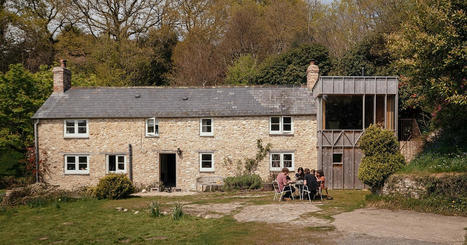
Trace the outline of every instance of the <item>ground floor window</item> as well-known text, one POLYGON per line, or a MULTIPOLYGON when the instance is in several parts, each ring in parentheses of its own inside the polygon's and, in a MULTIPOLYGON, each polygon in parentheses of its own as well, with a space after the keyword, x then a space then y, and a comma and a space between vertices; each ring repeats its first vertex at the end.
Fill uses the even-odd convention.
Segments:
POLYGON ((65 155, 65 174, 89 174, 89 156, 87 155, 65 155))
POLYGON ((107 172, 110 173, 126 173, 126 159, 125 155, 107 155, 107 172))
POLYGON ((214 170, 214 162, 213 153, 200 153, 200 172, 213 172, 214 170))
POLYGON ((270 156, 270 170, 273 171, 281 171, 281 169, 285 167, 292 171, 294 170, 294 154, 292 153, 271 153, 270 156))

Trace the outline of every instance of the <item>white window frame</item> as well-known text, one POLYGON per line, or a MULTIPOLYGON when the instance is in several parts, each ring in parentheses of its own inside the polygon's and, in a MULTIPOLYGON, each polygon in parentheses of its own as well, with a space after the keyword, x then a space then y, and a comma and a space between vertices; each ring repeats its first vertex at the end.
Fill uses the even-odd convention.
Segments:
POLYGON ((200 172, 213 172, 215 171, 214 162, 214 153, 210 152, 201 152, 203 153, 199 153, 199 160, 200 168, 200 172), (202 156, 204 155, 211 155, 211 168, 203 168, 202 165, 202 156))
POLYGON ((270 162, 269 160, 270 171, 281 171, 284 166, 284 156, 285 154, 289 154, 292 155, 292 165, 289 169, 289 171, 294 171, 295 169, 295 164, 294 153, 292 152, 273 152, 271 153, 270 154, 270 162), (275 155, 280 155, 280 167, 272 167, 272 156, 275 155))
POLYGON ((159 136, 159 127, 158 120, 154 117, 152 118, 147 118, 145 121, 145 135, 148 137, 155 137, 159 136), (154 122, 154 131, 153 133, 149 133, 148 130, 148 122, 149 120, 153 120, 154 122))
POLYGON ((106 170, 107 174, 117 173, 118 174, 127 173, 127 160, 126 155, 120 154, 110 154, 106 155, 106 170), (110 171, 109 164, 109 157, 111 156, 115 156, 116 158, 116 170, 114 171, 110 171), (118 158, 120 157, 123 156, 124 160, 124 170, 119 170, 118 167, 118 158))
POLYGON ((214 120, 211 118, 201 118, 200 121, 200 136, 214 136, 214 120), (203 130, 203 120, 210 120, 211 122, 211 132, 205 132, 201 131, 203 130))
POLYGON ((65 120, 64 121, 64 138, 88 138, 89 136, 89 121, 86 119, 67 119, 65 120), (78 133, 78 121, 85 121, 86 123, 86 133, 78 133), (75 133, 72 134, 68 133, 67 132, 67 121, 71 122, 72 120, 74 123, 74 129, 75 133))
POLYGON ((90 159, 89 155, 81 154, 67 154, 65 155, 64 156, 64 173, 67 174, 89 174, 90 165, 89 160, 90 162, 90 159), (87 169, 85 170, 79 170, 79 157, 86 157, 87 161, 87 169), (68 161, 67 163, 68 157, 74 157, 75 159, 75 170, 69 170, 67 169, 68 161))
POLYGON ((294 132, 294 126, 293 117, 291 116, 271 116, 270 119, 269 124, 269 128, 270 134, 280 135, 281 134, 293 134, 294 132), (291 130, 288 131, 284 130, 284 118, 290 118, 291 120, 291 130), (272 130, 272 118, 279 118, 279 130, 272 130))

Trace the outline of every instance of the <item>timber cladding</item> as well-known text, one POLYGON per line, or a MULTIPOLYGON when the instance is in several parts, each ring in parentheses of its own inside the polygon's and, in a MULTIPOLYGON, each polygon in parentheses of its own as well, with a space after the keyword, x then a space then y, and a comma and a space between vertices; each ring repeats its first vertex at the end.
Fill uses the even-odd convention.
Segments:
MULTIPOLYGON (((214 136, 204 137, 200 136, 200 118, 158 118, 159 132, 159 137, 145 137, 145 118, 115 119, 88 119, 89 138, 64 138, 64 119, 49 119, 41 120, 38 127, 39 145, 39 150, 42 154, 41 159, 47 159, 48 173, 45 177, 46 181, 65 189, 71 189, 98 184, 98 180, 107 174, 106 156, 110 154, 121 155, 126 155, 128 170, 128 159, 129 145, 132 144, 132 170, 134 183, 138 186, 145 186, 159 182, 159 153, 176 153, 176 188, 184 190, 196 190, 196 178, 203 176, 220 176, 225 177, 235 175, 236 165, 224 164, 224 159, 229 158, 235 162, 247 158, 254 158, 257 152, 256 141, 261 138, 264 146, 268 143, 272 143, 272 152, 294 152, 294 169, 299 167, 317 169, 317 132, 315 116, 293 116, 293 135, 270 135, 269 130, 270 116, 258 116, 256 117, 213 117, 214 136), (89 173, 80 175, 65 174, 65 155, 81 154, 89 156, 89 173), (213 153, 214 167, 214 172, 200 172, 199 154, 203 152, 213 153)), ((271 173, 269 153, 264 160, 260 163, 256 172, 264 180, 268 180, 271 173)))

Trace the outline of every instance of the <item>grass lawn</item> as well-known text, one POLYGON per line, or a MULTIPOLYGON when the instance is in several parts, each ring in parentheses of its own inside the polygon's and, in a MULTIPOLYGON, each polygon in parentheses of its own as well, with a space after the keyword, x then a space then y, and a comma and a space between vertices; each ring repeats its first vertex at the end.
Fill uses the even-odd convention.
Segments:
POLYGON ((400 173, 423 174, 433 173, 452 172, 467 172, 467 154, 463 153, 454 153, 444 154, 428 152, 429 153, 423 153, 413 160, 401 170, 399 171, 400 173))
MULTIPOLYGON (((131 198, 123 200, 104 200, 86 199, 67 202, 54 202, 42 207, 36 207, 22 206, 14 208, 0 209, 0 244, 108 244, 121 243, 144 244, 169 244, 178 243, 201 244, 249 244, 253 243, 266 244, 280 243, 285 239, 289 242, 311 239, 315 235, 324 231, 319 229, 315 231, 304 227, 289 234, 281 226, 254 222, 242 223, 235 221, 230 215, 217 219, 205 219, 187 215, 179 220, 172 220, 170 215, 158 218, 149 217, 147 207, 149 203, 156 200, 162 204, 163 210, 169 211, 176 202, 206 204, 224 202, 245 202, 249 205, 260 205, 272 203, 272 195, 261 197, 239 197, 242 193, 212 193, 191 196, 175 197, 163 197, 131 198), (115 207, 128 208, 129 212, 118 212, 115 207), (139 214, 133 214, 137 209, 139 214)), ((331 215, 350 210, 364 206, 366 191, 331 191, 334 200, 325 200, 321 206, 323 210, 318 214, 309 214, 331 218, 331 215)), ((265 194, 264 191, 257 194, 265 194)))

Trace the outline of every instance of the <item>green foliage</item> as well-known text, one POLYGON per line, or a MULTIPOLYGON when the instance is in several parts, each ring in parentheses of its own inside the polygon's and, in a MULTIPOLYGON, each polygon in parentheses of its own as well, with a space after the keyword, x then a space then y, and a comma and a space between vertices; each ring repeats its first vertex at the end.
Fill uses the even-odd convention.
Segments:
POLYGON ((423 153, 414 159, 406 166, 399 171, 402 173, 430 173, 453 172, 467 172, 467 157, 466 153, 453 153, 449 154, 431 153, 423 153))
POLYGON ((133 185, 126 175, 122 174, 110 174, 100 179, 96 189, 96 197, 99 199, 121 199, 129 197, 131 193, 133 193, 135 189, 133 185))
POLYGON ((228 177, 224 179, 224 188, 227 190, 237 189, 240 190, 253 189, 257 189, 261 188, 262 184, 262 180, 260 176, 255 174, 247 174, 239 176, 229 177, 228 177))
POLYGON ((362 69, 364 69, 364 75, 369 76, 383 76, 394 75, 394 71, 391 64, 392 60, 386 41, 383 34, 377 33, 367 37, 352 49, 346 52, 338 61, 332 73, 342 76, 362 76, 362 69))
POLYGON ((372 125, 366 129, 365 132, 359 141, 359 145, 360 149, 364 152, 365 156, 378 156, 384 154, 395 154, 399 152, 399 143, 396 138, 393 132, 389 130, 384 130, 376 125, 372 125))
POLYGON ((157 201, 152 201, 149 206, 149 213, 151 217, 159 217, 163 215, 161 211, 161 206, 159 202, 157 201))
POLYGON ((366 129, 359 141, 360 147, 362 151, 365 155, 362 160, 359 167, 358 177, 362 182, 371 187, 372 192, 378 192, 384 184, 384 182, 389 176, 403 167, 405 163, 404 158, 399 151, 399 144, 393 132, 389 130, 382 129, 376 125, 372 125, 366 129))
POLYGON ((173 220, 177 220, 181 219, 184 215, 183 208, 183 204, 179 202, 177 202, 174 207, 173 211, 172 212, 172 218, 173 220))
POLYGON ((227 70, 225 81, 228 84, 240 85, 249 84, 253 83, 253 79, 257 76, 258 70, 257 65, 257 61, 252 55, 248 54, 240 57, 234 62, 234 64, 228 67, 227 70))
POLYGON ((11 65, 9 71, 4 74, 0 74, 0 149, 10 148, 19 151, 25 151, 26 147, 32 144, 33 140, 33 127, 31 119, 35 112, 50 94, 52 86, 52 73, 43 67, 40 72, 33 74, 24 69, 22 65, 11 65))
POLYGON ((320 74, 325 75, 330 71, 331 63, 327 49, 321 45, 315 44, 303 45, 293 49, 283 54, 275 56, 271 56, 262 63, 261 64, 257 76, 252 80, 256 84, 299 85, 306 84, 306 70, 313 59, 320 68, 320 74))
POLYGON ((467 111, 467 100, 465 76, 466 72, 465 60, 467 49, 465 49, 467 16, 465 11, 467 3, 461 0, 426 0, 414 2, 407 18, 403 20, 402 28, 390 36, 390 48, 397 61, 396 65, 400 74, 404 75, 401 79, 406 84, 402 88, 411 91, 410 97, 406 97, 408 105, 419 106, 425 111, 432 113, 434 126, 454 132, 461 130, 453 139, 455 144, 467 144, 467 133, 465 127, 467 120, 464 115, 467 111))
MULTIPOLYGON (((18 177, 24 174, 25 168, 24 170, 24 165, 20 164, 19 164, 23 158, 24 160, 24 154, 15 150, 10 149, 6 149, 1 152, 0 153, 0 176, 16 176, 18 177)), ((1 182, 0 180, 0 188, 2 187, 1 182)))

